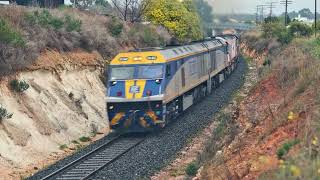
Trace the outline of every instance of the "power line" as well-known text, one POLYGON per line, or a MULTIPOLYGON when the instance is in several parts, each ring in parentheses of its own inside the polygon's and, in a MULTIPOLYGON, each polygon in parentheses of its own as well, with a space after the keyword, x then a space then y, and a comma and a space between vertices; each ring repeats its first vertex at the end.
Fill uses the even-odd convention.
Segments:
POLYGON ((276 7, 275 4, 278 2, 268 2, 269 14, 270 17, 272 17, 273 13, 273 9, 277 8, 276 7))
POLYGON ((259 17, 261 5, 257 5, 256 8, 256 24, 260 23, 259 22, 259 17))
POLYGON ((292 4, 294 2, 291 0, 283 0, 279 2, 281 3, 279 4, 285 5, 285 26, 289 25, 288 24, 288 5, 292 4))
POLYGON ((256 8, 256 21, 257 25, 258 23, 263 21, 264 19, 265 6, 266 7, 268 7, 268 5, 257 5, 256 8))

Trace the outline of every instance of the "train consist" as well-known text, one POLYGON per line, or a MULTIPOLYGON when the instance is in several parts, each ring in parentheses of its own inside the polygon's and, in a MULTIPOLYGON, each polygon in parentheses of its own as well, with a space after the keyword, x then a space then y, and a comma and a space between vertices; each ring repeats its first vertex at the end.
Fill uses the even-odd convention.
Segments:
POLYGON ((240 55, 239 48, 240 41, 238 36, 234 35, 222 35, 224 36, 215 37, 199 42, 195 42, 188 45, 162 48, 153 48, 118 54, 111 62, 108 68, 107 109, 111 129, 117 130, 134 132, 149 131, 162 128, 191 106, 209 94, 223 81, 228 77, 236 67, 240 55))

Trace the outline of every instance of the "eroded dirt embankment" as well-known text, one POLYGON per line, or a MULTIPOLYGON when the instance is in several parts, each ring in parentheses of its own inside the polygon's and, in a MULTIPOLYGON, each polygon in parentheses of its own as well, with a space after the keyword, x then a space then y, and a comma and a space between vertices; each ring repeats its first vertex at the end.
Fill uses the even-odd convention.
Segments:
MULTIPOLYGON (((247 97, 232 111, 238 115, 234 119, 238 127, 238 133, 230 144, 225 144, 223 148, 211 159, 207 159, 203 169, 201 172, 200 179, 257 179, 264 177, 268 179, 275 176, 279 171, 279 167, 287 167, 282 163, 286 163, 290 156, 298 153, 299 149, 303 149, 304 142, 310 143, 311 138, 307 138, 310 134, 312 118, 316 112, 316 94, 317 90, 310 85, 302 83, 316 80, 319 73, 313 68, 319 66, 308 53, 303 52, 302 48, 298 45, 294 43, 287 46, 280 46, 278 51, 272 51, 272 40, 266 40, 266 45, 262 52, 252 48, 247 44, 242 44, 243 53, 253 58, 252 64, 256 65, 257 70, 256 77, 259 81, 250 91, 247 97), (289 151, 284 153, 283 157, 279 157, 279 151, 285 142, 295 142, 302 142, 295 146, 289 151), (303 74, 308 71, 308 79, 303 74)), ((291 165, 285 177, 301 177, 303 167, 299 167, 291 165)))
POLYGON ((41 55, 33 66, 29 67, 25 70, 12 75, 0 78, 0 105, 9 112, 13 114, 12 118, 3 120, 0 125, 0 176, 6 179, 18 179, 25 170, 29 170, 34 171, 66 155, 68 148, 64 147, 79 141, 79 137, 89 137, 97 133, 108 133, 108 123, 105 110, 105 87, 103 83, 104 61, 102 57, 96 52, 89 53, 81 51, 77 51, 61 54, 54 51, 46 51, 41 55), (14 92, 10 87, 10 82, 14 79, 23 80, 30 85, 29 89, 21 93, 14 92))
MULTIPOLYGON (((214 123, 193 140, 181 153, 173 163, 155 175, 151 179, 184 179, 193 178, 186 174, 196 175, 195 179, 272 179, 289 179, 293 177, 297 179, 309 179, 305 175, 311 171, 304 166, 311 161, 305 160, 297 164, 290 164, 292 157, 299 156, 299 151, 306 149, 311 152, 319 152, 319 146, 313 147, 318 144, 317 127, 317 122, 319 118, 319 93, 318 86, 320 82, 319 75, 319 62, 303 50, 304 43, 298 41, 288 45, 282 45, 271 39, 265 39, 251 36, 253 44, 257 41, 261 41, 254 45, 245 40, 241 47, 243 54, 247 56, 249 68, 244 85, 235 95, 229 106, 216 115, 214 123), (282 154, 278 153, 285 148, 289 148, 282 154), (288 145, 288 143, 296 142, 299 144, 288 145)), ((307 159, 311 157, 302 156, 307 159)))

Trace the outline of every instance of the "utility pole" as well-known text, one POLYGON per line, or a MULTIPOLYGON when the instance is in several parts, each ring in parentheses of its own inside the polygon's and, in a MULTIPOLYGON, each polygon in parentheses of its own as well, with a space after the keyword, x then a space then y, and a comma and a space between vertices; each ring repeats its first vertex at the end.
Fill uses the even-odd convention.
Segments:
POLYGON ((289 25, 288 24, 288 6, 290 3, 291 5, 293 1, 289 0, 284 0, 279 2, 281 2, 281 4, 285 5, 285 26, 289 25))
POLYGON ((260 21, 263 22, 264 20, 265 7, 269 6, 267 5, 260 5, 260 21))
POLYGON ((315 0, 315 37, 317 37, 317 0, 315 0))
POLYGON ((260 23, 259 22, 259 15, 260 5, 257 5, 256 8, 256 24, 260 23))
POLYGON ((277 2, 269 2, 268 5, 269 3, 268 7, 270 11, 269 13, 269 17, 272 17, 273 13, 273 9, 276 8, 275 5, 277 2))

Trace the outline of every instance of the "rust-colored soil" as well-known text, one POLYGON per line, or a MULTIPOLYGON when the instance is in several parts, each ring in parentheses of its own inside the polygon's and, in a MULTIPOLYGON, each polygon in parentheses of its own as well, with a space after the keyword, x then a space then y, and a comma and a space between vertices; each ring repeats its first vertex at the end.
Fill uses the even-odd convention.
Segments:
POLYGON ((58 68, 62 66, 65 67, 66 65, 73 66, 102 66, 104 62, 103 58, 101 56, 98 52, 95 51, 91 52, 87 52, 79 49, 71 52, 60 53, 56 51, 52 50, 47 50, 41 53, 41 54, 32 66, 28 67, 29 70, 46 69, 53 69, 58 68))
MULTIPOLYGON (((235 139, 233 143, 223 149, 223 154, 224 164, 210 164, 203 169, 202 178, 205 179, 222 179, 226 178, 233 179, 256 179, 264 172, 275 169, 279 166, 279 161, 277 155, 277 150, 285 141, 294 139, 302 136, 301 132, 306 123, 306 112, 295 112, 295 119, 287 120, 289 110, 292 109, 291 105, 283 106, 284 101, 281 90, 276 83, 276 76, 271 76, 259 83, 259 85, 251 91, 251 95, 240 105, 239 110, 240 114, 237 120, 240 126, 242 133, 235 139), (224 173, 220 176, 214 176, 218 173, 224 173)), ((308 96, 304 96, 299 99, 303 102, 308 102, 308 96)))

